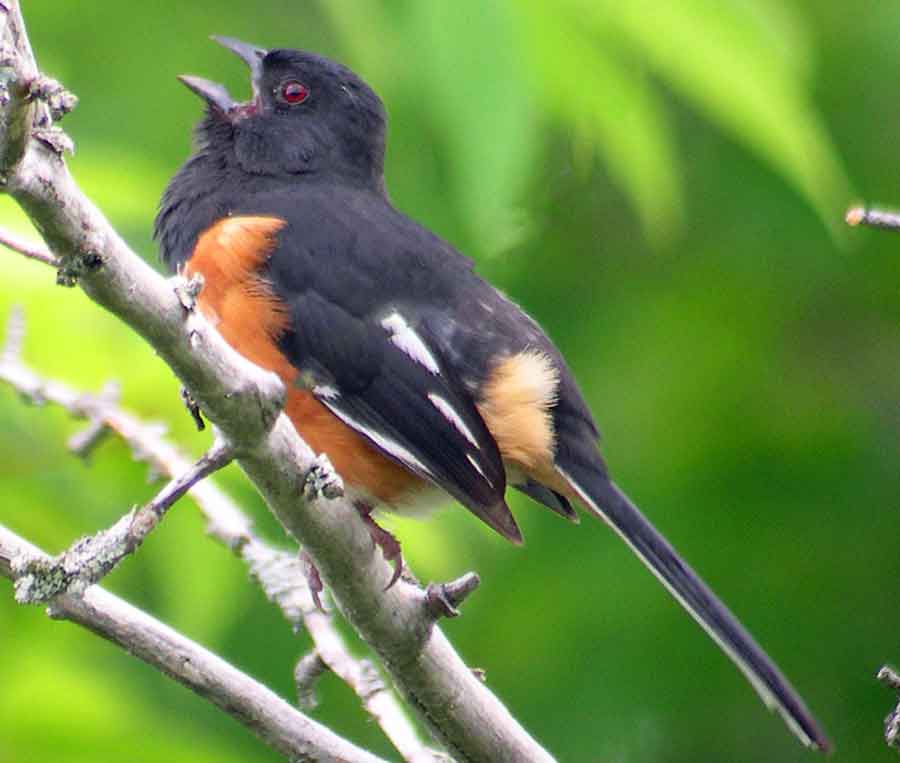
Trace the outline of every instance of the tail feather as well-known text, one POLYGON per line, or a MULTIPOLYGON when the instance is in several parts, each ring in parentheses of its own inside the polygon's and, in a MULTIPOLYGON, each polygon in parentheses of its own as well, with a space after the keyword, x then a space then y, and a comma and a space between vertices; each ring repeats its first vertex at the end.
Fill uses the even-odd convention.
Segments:
POLYGON ((830 750, 830 743, 800 697, 777 667, 736 618, 617 486, 598 470, 571 465, 558 466, 557 470, 586 508, 608 523, 621 537, 675 598, 704 629, 743 673, 766 705, 780 714, 790 729, 806 746, 824 751, 830 750))

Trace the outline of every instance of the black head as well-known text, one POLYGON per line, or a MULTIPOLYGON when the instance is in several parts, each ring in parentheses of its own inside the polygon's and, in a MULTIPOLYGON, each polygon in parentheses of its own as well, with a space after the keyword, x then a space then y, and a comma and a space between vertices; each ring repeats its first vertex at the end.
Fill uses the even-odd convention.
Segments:
POLYGON ((230 38, 213 38, 243 59, 250 66, 253 94, 249 102, 237 103, 223 86, 191 75, 179 79, 207 102, 207 112, 197 129, 197 148, 167 186, 156 218, 155 233, 163 262, 174 272, 189 256, 199 234, 220 218, 235 211, 259 213, 247 200, 280 185, 308 182, 321 178, 385 193, 383 175, 385 116, 380 98, 348 68, 318 55, 286 49, 268 51, 230 38))
POLYGON ((312 53, 288 49, 265 50, 231 38, 215 37, 216 41, 233 51, 250 66, 253 96, 247 103, 236 103, 223 86, 195 77, 181 77, 182 82, 207 101, 208 111, 198 130, 201 144, 230 155, 222 158, 230 164, 232 159, 244 172, 256 175, 334 174, 366 183, 383 184, 385 117, 382 102, 372 89, 347 67, 312 53))

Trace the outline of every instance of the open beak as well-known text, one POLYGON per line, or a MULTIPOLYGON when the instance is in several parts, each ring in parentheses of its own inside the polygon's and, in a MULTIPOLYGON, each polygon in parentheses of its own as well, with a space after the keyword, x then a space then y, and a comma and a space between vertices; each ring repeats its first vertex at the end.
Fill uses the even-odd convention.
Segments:
POLYGON ((250 67, 253 98, 250 104, 242 104, 235 101, 224 86, 199 77, 181 74, 178 79, 192 91, 225 116, 232 117, 254 110, 258 100, 260 79, 262 72, 262 60, 268 52, 264 49, 230 37, 212 36, 213 40, 237 55, 250 67))
POLYGON ((178 79, 193 92, 198 95, 226 116, 230 114, 239 104, 234 101, 227 90, 223 85, 198 77, 187 75, 178 75, 178 79))
POLYGON ((251 44, 243 42, 234 38, 223 36, 213 35, 211 39, 234 53, 240 58, 249 66, 251 73, 251 78, 254 88, 254 94, 256 94, 256 89, 261 76, 262 60, 267 54, 267 50, 251 44))

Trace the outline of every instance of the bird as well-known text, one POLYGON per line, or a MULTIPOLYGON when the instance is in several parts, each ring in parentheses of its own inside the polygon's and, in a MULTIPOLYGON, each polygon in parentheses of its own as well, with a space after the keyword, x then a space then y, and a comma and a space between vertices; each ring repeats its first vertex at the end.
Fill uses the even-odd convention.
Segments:
POLYGON ((606 522, 736 665, 763 700, 806 746, 827 752, 830 743, 797 692, 744 627, 611 478, 598 446, 599 431, 576 381, 558 349, 524 310, 476 273, 472 260, 392 205, 384 180, 387 115, 380 96, 348 67, 315 53, 285 48, 267 49, 229 37, 212 37, 248 64, 252 88, 250 100, 237 102, 223 85, 195 76, 180 76, 181 82, 206 102, 196 133, 193 151, 165 188, 154 225, 161 259, 170 272, 188 278, 203 277, 197 307, 228 343, 250 361, 277 374, 286 386, 285 414, 313 450, 328 457, 386 556, 402 567, 398 542, 370 518, 373 508, 415 515, 454 499, 507 540, 520 545, 524 538, 504 498, 509 486, 571 521, 578 521, 575 505, 606 522))

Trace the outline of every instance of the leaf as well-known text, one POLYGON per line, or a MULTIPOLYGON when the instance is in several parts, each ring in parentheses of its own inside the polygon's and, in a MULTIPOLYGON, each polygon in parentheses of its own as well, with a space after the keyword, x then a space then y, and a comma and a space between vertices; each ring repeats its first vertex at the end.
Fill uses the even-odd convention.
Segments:
POLYGON ((596 147, 606 163, 612 178, 633 203, 649 236, 657 241, 667 238, 678 225, 682 211, 682 193, 679 177, 677 151, 665 110, 640 67, 630 66, 610 53, 580 16, 561 6, 533 0, 520 6, 529 38, 530 64, 542 90, 542 99, 557 117, 572 124, 583 144, 596 147))
POLYGON ((771 165, 806 198, 834 234, 846 199, 853 195, 834 146, 806 91, 804 57, 787 53, 784 17, 771 27, 762 22, 767 4, 723 3, 716 0, 683 0, 676 4, 634 0, 624 3, 607 0, 568 0, 579 7, 587 24, 630 48, 707 117, 771 165))
POLYGON ((357 0, 319 2, 317 9, 326 16, 345 50, 349 52, 354 66, 358 66, 372 82, 380 87, 389 86, 392 72, 403 62, 398 61, 401 46, 395 23, 391 16, 400 11, 397 7, 388 8, 369 2, 357 0))
MULTIPOLYGON (((416 132, 411 124, 393 125, 388 135, 406 134, 405 152, 425 152, 435 139, 444 145, 440 155, 450 157, 434 190, 436 202, 432 214, 438 215, 448 195, 471 235, 489 253, 510 247, 525 231, 518 207, 537 152, 537 119, 519 64, 523 54, 507 4, 500 1, 486 5, 415 2, 376 6, 365 2, 324 3, 320 4, 361 70, 388 102, 412 101, 419 112, 416 132), (420 142, 410 146, 410 136, 420 142)), ((424 175, 427 168, 417 165, 417 171, 424 175)))
POLYGON ((490 252, 506 248, 522 233, 521 220, 516 212, 537 154, 537 114, 520 64, 526 55, 507 3, 467 4, 421 2, 412 4, 409 33, 418 40, 417 49, 424 54, 417 62, 417 72, 423 79, 435 118, 434 127, 452 160, 447 167, 456 201, 473 232, 490 252))

